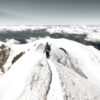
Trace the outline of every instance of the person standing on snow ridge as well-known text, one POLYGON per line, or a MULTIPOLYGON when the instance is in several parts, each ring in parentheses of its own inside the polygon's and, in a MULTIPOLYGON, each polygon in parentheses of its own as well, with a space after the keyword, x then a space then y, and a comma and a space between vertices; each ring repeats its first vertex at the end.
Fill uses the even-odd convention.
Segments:
POLYGON ((50 58, 50 54, 51 48, 49 44, 48 45, 48 41, 45 46, 45 48, 44 52, 46 52, 46 58, 50 58))

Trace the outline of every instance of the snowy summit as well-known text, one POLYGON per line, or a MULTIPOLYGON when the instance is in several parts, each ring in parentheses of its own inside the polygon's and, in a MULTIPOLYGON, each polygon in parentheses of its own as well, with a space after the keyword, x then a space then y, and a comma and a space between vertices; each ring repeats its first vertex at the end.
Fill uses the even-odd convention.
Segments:
MULTIPOLYGON (((30 43, 24 44, 14 44, 10 45, 9 43, 0 43, 2 46, 2 44, 6 45, 5 49, 10 51, 6 51, 9 53, 8 58, 4 63, 3 69, 4 73, 1 70, 0 85, 0 100, 100 100, 100 55, 100 51, 95 48, 91 46, 87 46, 77 42, 70 40, 65 39, 61 39, 43 38, 45 39, 40 39, 30 43), (47 42, 51 45, 50 58, 48 59, 46 58, 44 50, 46 42, 47 42)), ((0 50, 1 52, 1 47, 0 50)))

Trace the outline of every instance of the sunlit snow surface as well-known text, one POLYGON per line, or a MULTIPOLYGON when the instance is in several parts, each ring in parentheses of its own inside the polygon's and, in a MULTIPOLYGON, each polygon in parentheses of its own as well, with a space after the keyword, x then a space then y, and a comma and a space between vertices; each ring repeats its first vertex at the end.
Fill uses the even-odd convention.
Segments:
POLYGON ((6 72, 0 79, 0 100, 100 100, 100 51, 91 46, 86 46, 82 44, 70 40, 64 39, 56 39, 46 38, 44 39, 40 39, 30 43, 24 44, 15 44, 14 40, 10 41, 5 44, 12 48, 11 49, 10 56, 4 66, 6 72), (51 48, 50 59, 46 59, 44 51, 45 43, 48 41, 51 46, 51 48), (24 50, 25 54, 13 64, 11 63, 13 58, 18 54, 24 50), (60 49, 58 48, 62 48, 66 50, 66 52, 60 49), (8 71, 8 69, 10 65, 10 69, 8 71))

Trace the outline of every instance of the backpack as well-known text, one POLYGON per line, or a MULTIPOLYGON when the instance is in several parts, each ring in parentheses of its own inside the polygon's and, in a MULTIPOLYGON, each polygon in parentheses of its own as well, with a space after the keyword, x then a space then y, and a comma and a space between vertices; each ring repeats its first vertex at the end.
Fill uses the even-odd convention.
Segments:
POLYGON ((51 47, 48 45, 46 45, 45 50, 46 51, 51 51, 51 47))

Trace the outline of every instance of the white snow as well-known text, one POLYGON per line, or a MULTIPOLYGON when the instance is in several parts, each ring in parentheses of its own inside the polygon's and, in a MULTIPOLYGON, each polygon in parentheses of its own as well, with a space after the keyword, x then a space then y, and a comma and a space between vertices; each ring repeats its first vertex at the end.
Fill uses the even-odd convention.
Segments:
POLYGON ((99 51, 93 47, 89 46, 86 46, 76 42, 70 40, 64 39, 58 39, 44 38, 46 39, 41 39, 34 41, 34 42, 22 45, 18 44, 14 44, 10 46, 11 48, 11 53, 9 58, 5 65, 5 70, 10 64, 11 68, 0 78, 0 100, 100 100, 100 55, 100 51, 99 51), (51 46, 51 48, 50 59, 46 59, 44 52, 43 54, 45 43, 48 41, 51 46), (22 51, 25 51, 25 54, 20 58, 13 64, 11 64, 12 58, 16 55, 22 51), (62 48, 65 49, 67 53, 60 49, 58 48, 62 48))
POLYGON ((48 59, 48 62, 50 66, 52 73, 52 82, 50 86, 50 90, 48 95, 47 100, 64 100, 62 89, 60 79, 57 71, 55 66, 50 59, 49 61, 48 59))

